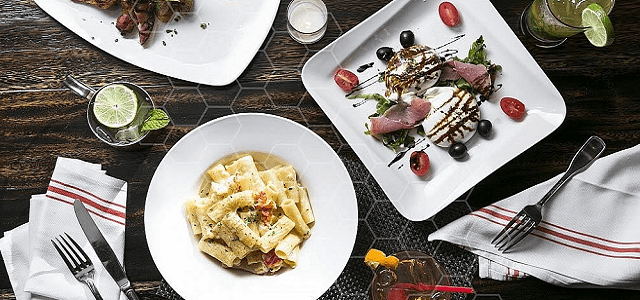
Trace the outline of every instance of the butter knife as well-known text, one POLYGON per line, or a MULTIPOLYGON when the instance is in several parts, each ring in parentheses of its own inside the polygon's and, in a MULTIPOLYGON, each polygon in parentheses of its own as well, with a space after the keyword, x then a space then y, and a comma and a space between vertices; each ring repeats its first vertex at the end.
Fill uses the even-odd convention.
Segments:
POLYGON ((139 300, 129 281, 125 274, 123 267, 119 262, 115 254, 89 214, 89 213, 81 201, 76 199, 74 202, 74 210, 81 227, 94 250, 107 271, 116 282, 120 288, 130 300, 139 300))

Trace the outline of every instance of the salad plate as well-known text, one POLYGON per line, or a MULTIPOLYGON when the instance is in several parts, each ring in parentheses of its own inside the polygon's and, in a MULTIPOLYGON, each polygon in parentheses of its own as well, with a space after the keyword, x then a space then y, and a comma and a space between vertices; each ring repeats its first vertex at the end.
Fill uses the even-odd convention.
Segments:
POLYGON ((151 181, 146 200, 144 218, 146 237, 152 258, 163 277, 175 291, 187 300, 222 299, 317 299, 328 289, 339 276, 349 259, 356 237, 358 217, 355 192, 348 173, 338 156, 325 141, 307 128, 287 119, 265 114, 236 114, 213 120, 194 129, 177 142, 168 152, 159 165, 151 181), (301 245, 298 265, 292 269, 283 269, 273 275, 257 275, 234 269, 226 269, 216 260, 198 249, 198 238, 192 235, 185 213, 185 201, 197 195, 205 171, 215 162, 233 153, 258 152, 273 155, 290 164, 296 170, 300 183, 307 188, 315 220, 310 237, 301 245))
MULTIPOLYGON (((487 176, 544 138, 561 125, 567 113, 563 98, 496 10, 488 0, 450 0, 457 7, 461 21, 456 27, 447 27, 439 17, 438 6, 443 1, 395 0, 311 57, 303 67, 302 80, 307 90, 327 115, 380 185, 397 210, 406 218, 414 221, 425 220, 444 208, 487 176), (473 42, 482 36, 484 40, 488 57, 492 62, 502 66, 502 70, 496 77, 495 84, 502 86, 480 105, 481 118, 492 121, 493 128, 489 138, 480 137, 477 133, 465 143, 468 149, 465 159, 457 160, 448 155, 447 148, 437 146, 427 140, 410 151, 398 162, 390 164, 397 155, 372 136, 365 134, 368 117, 376 111, 376 102, 371 100, 353 105, 362 99, 350 100, 334 81, 333 75, 340 68, 349 69, 358 76, 361 82, 374 77, 386 69, 386 63, 376 57, 376 50, 382 47, 390 47, 397 51, 402 48, 399 40, 400 32, 411 29, 415 36, 415 43, 435 48, 450 42, 458 35, 465 35, 442 49, 458 49, 457 57, 464 58, 473 42), (526 116, 518 121, 509 118, 500 108, 499 100, 504 96, 515 97, 526 105, 526 116), (430 169, 425 177, 419 177, 413 174, 409 166, 409 158, 411 151, 423 149, 429 155, 430 169), (372 63, 371 67, 362 72, 355 71, 360 67, 372 63)), ((367 94, 374 93, 384 94, 385 87, 383 82, 375 82, 360 91, 367 94)))
POLYGON ((139 44, 137 33, 123 37, 114 25, 121 12, 119 4, 107 10, 101 10, 93 6, 68 0, 35 0, 36 4, 48 14, 80 37, 102 50, 120 59, 137 66, 151 71, 183 80, 202 84, 218 86, 229 84, 239 77, 254 57, 267 36, 275 18, 280 1, 274 0, 213 1, 195 0, 193 11, 171 19, 167 24, 156 20, 153 35, 144 47, 139 44))

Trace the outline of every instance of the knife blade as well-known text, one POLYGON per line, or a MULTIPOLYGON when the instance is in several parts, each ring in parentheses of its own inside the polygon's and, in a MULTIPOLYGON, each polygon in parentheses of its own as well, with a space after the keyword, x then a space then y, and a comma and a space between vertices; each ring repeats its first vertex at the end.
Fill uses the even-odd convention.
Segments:
POLYGON ((138 300, 138 298, 131 286, 130 282, 126 276, 124 270, 117 257, 100 231, 86 208, 80 200, 76 199, 74 202, 74 209, 76 216, 85 235, 102 263, 107 271, 116 282, 122 292, 124 292, 128 299, 133 300, 138 300))

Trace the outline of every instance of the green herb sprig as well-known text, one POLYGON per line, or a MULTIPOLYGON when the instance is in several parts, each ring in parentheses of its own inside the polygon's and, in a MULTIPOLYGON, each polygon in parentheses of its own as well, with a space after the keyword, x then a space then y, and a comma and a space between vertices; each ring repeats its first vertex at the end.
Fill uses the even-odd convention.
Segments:
POLYGON ((149 116, 143 123, 141 127, 141 131, 144 132, 161 129, 165 127, 170 123, 170 119, 168 115, 161 109, 152 109, 149 114, 149 116))

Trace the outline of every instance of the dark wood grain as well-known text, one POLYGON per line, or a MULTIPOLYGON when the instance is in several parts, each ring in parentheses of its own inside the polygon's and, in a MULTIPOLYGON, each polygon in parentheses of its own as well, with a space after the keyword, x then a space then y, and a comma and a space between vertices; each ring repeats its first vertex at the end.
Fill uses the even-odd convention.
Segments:
MULTIPOLYGON (((301 83, 300 76, 303 65, 313 54, 387 4, 390 0, 325 0, 330 16, 327 34, 319 43, 306 46, 295 43, 287 34, 285 13, 288 1, 282 1, 275 21, 267 39, 243 74, 231 85, 220 87, 200 86, 154 73, 131 65, 99 50, 44 13, 32 0, 0 0, 0 231, 7 231, 28 221, 29 195, 45 192, 57 156, 67 156, 103 164, 108 173, 129 182, 125 267, 141 299, 162 299, 154 294, 162 279, 152 260, 146 242, 143 223, 145 197, 154 171, 168 150, 183 136, 198 125, 221 116, 240 112, 261 111, 286 117, 307 126, 328 142, 333 149, 341 153, 350 151, 348 145, 301 83), (134 82, 146 88, 158 104, 168 111, 172 118, 172 125, 154 134, 147 148, 136 152, 119 151, 100 143, 86 126, 86 102, 63 87, 61 81, 70 73, 92 86, 101 86, 116 79, 134 82)), ((531 0, 493 0, 493 4, 563 96, 567 107, 567 116, 560 128, 476 185, 469 202, 473 209, 482 207, 550 178, 564 170, 570 157, 588 136, 596 134, 607 141, 606 155, 635 145, 640 141, 640 27, 637 22, 640 9, 639 1, 618 1, 610 16, 616 32, 615 42, 610 47, 594 48, 581 36, 576 36, 555 49, 534 48, 520 33, 517 24, 521 12, 531 0)), ((556 287, 534 279, 506 283, 476 279, 473 286, 479 293, 500 295, 501 299, 639 299, 638 292, 614 290, 581 290, 556 287)), ((14 299, 5 267, 0 269, 0 299, 14 299)))

